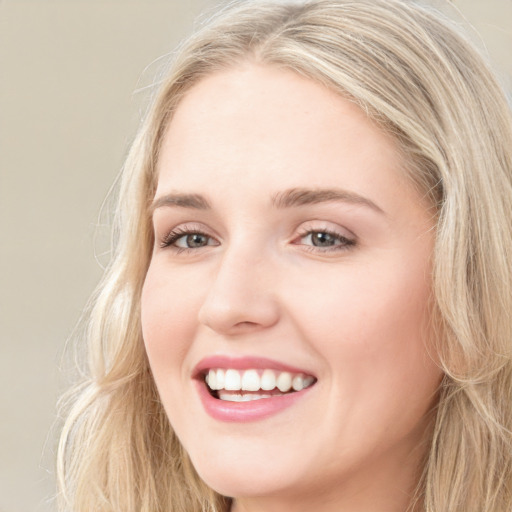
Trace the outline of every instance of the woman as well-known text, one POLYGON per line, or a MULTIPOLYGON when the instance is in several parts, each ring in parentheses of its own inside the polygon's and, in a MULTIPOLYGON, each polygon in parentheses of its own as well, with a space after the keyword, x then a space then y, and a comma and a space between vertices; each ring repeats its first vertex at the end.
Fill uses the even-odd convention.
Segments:
POLYGON ((68 397, 70 409, 60 444, 59 473, 66 504, 71 510, 154 511, 357 510, 374 511, 509 511, 512 507, 511 387, 512 233, 512 126, 509 106, 486 64, 450 23, 434 10, 403 0, 315 0, 298 4, 237 2, 226 8, 183 45, 164 78, 127 161, 120 187, 117 252, 91 308, 88 330, 89 368, 84 382, 68 397))

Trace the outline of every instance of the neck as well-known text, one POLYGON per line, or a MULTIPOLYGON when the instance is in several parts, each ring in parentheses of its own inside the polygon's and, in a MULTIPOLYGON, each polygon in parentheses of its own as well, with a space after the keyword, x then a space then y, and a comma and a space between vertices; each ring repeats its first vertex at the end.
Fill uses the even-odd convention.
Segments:
POLYGON ((399 465, 394 465, 385 460, 380 464, 373 465, 369 471, 356 471, 349 477, 337 482, 319 482, 308 488, 303 486, 300 493, 296 489, 272 494, 237 498, 233 500, 231 512, 288 512, 292 510, 296 512, 309 512, 313 510, 317 512, 419 512, 423 510, 420 502, 415 503, 414 499, 415 491, 419 481, 418 468, 421 464, 423 458, 418 453, 409 457, 399 465))

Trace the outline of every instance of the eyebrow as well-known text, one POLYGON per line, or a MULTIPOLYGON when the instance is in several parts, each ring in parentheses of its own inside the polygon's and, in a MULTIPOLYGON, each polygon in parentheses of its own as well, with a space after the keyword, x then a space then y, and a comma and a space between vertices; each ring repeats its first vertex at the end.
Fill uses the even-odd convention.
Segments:
POLYGON ((275 194, 272 199, 272 205, 277 208, 288 208, 306 205, 335 201, 345 202, 352 204, 366 206, 379 213, 384 214, 384 211, 375 203, 369 199, 353 192, 337 188, 319 189, 297 188, 294 188, 275 194))
POLYGON ((153 201, 149 209, 151 214, 157 209, 163 207, 177 207, 193 209, 206 210, 211 209, 211 205, 205 197, 199 194, 177 193, 172 193, 161 196, 153 201))
MULTIPOLYGON (((369 199, 356 193, 337 188, 319 189, 297 188, 293 188, 278 193, 272 196, 271 203, 274 208, 283 209, 328 202, 337 201, 358 205, 366 206, 379 213, 384 214, 384 211, 375 203, 369 199)), ((153 201, 150 207, 150 215, 157 209, 163 207, 176 207, 203 210, 210 210, 211 206, 208 200, 203 196, 199 194, 189 193, 172 193, 161 196, 153 201)))

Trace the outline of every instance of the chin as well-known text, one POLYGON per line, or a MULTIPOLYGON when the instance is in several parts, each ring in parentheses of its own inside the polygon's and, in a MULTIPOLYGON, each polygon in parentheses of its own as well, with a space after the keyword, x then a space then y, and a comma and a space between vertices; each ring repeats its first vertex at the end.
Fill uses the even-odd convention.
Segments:
POLYGON ((258 460, 254 460, 244 463, 239 459, 225 458, 221 460, 197 461, 191 460, 201 479, 211 488, 221 495, 236 498, 268 495, 283 492, 292 487, 295 480, 300 479, 299 475, 292 473, 281 464, 277 465, 272 462, 276 462, 268 460, 264 463, 258 460))
POLYGON ((282 481, 282 475, 279 480, 273 479, 270 482, 268 478, 255 477, 255 475, 250 476, 244 475, 227 475, 222 471, 215 475, 207 475, 205 479, 200 475, 203 480, 208 486, 221 495, 233 498, 243 498, 269 496, 277 494, 286 491, 287 487, 286 483, 282 481))

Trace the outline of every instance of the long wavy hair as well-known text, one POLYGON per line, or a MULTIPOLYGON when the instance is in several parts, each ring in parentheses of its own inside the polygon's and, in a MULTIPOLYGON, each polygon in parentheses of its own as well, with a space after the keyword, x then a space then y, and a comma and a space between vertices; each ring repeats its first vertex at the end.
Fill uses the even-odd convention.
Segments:
POLYGON ((512 508, 512 127, 510 107, 489 66, 454 23, 432 8, 408 0, 312 0, 298 3, 238 0, 222 8, 181 45, 157 85, 153 100, 131 149, 119 181, 115 220, 115 249, 110 266, 89 305, 77 344, 88 348, 79 383, 61 401, 65 417, 58 453, 58 476, 62 509, 77 512, 227 512, 231 501, 215 493, 200 480, 172 430, 159 399, 144 350, 139 314, 141 290, 152 252, 153 236, 148 208, 155 192, 156 168, 162 136, 181 98, 203 77, 248 60, 293 71, 336 91, 356 104, 385 131, 393 135, 403 155, 407 174, 419 191, 431 201, 437 219, 433 279, 435 303, 435 347, 444 373, 429 452, 425 461, 413 506, 428 512, 510 512, 512 508))

